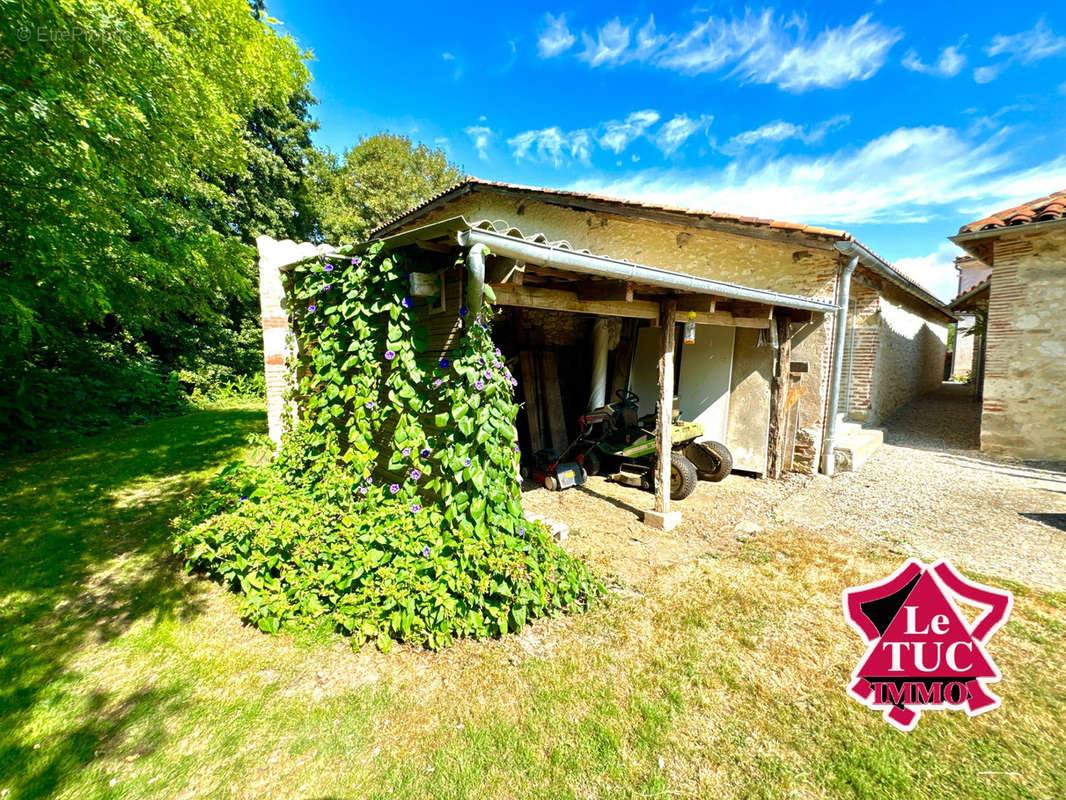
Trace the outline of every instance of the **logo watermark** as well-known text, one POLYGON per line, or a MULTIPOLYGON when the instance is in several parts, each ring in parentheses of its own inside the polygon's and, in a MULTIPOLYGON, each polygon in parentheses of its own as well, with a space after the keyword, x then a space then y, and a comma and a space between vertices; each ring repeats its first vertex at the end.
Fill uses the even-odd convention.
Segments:
POLYGON ((64 28, 48 26, 21 26, 17 32, 17 37, 20 42, 29 43, 65 44, 82 43, 97 43, 125 39, 133 36, 132 32, 123 26, 116 25, 96 28, 90 28, 78 26, 64 28))
POLYGON ((945 559, 928 566, 911 558, 898 571, 880 581, 843 591, 844 616, 868 646, 865 654, 852 674, 848 694, 871 709, 882 711, 885 721, 906 732, 915 728, 923 710, 963 709, 970 717, 999 707, 1001 700, 986 687, 1001 678, 1000 672, 984 648, 991 636, 1007 621, 1013 602, 1013 594, 972 582, 961 576, 945 559), (971 623, 961 611, 960 603, 980 609, 971 623))

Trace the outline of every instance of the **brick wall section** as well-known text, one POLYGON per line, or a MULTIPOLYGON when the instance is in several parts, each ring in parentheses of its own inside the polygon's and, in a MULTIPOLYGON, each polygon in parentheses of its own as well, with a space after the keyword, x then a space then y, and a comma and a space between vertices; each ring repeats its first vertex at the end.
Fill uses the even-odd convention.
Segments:
POLYGON ((1066 299, 1066 224, 1041 231, 1004 233, 994 244, 992 284, 990 293, 981 443, 983 451, 1034 460, 1066 461, 1066 405, 1061 394, 1066 382, 1066 353, 1061 322, 1066 299))
POLYGON ((849 333, 844 352, 844 379, 842 383, 842 396, 838 404, 839 409, 852 419, 861 421, 869 419, 871 409, 874 371, 880 335, 880 295, 876 289, 862 283, 860 274, 852 279, 851 294, 853 308, 849 309, 849 333), (849 388, 844 391, 846 381, 849 388), (845 397, 847 408, 843 407, 845 397))

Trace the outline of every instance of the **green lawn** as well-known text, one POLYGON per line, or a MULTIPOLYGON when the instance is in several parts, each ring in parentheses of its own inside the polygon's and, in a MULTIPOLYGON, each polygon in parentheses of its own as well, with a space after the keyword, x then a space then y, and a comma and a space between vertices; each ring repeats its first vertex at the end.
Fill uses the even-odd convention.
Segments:
POLYGON ((839 607, 841 588, 884 576, 899 558, 778 526, 731 556, 703 557, 662 570, 650 591, 621 593, 607 605, 581 617, 543 621, 507 641, 462 644, 443 653, 352 651, 337 637, 268 636, 239 624, 235 600, 212 583, 186 577, 168 547, 166 524, 181 497, 214 469, 241 453, 247 433, 262 429, 262 412, 254 407, 201 412, 99 436, 72 447, 8 461, 0 470, 0 798, 84 798, 271 797, 283 798, 442 797, 1013 797, 1066 797, 1066 597, 1017 587, 1013 620, 992 640, 991 652, 1006 677, 993 689, 1004 697, 1003 708, 972 720, 959 713, 927 714, 912 734, 900 734, 844 696, 844 685, 863 647, 845 625, 839 607))

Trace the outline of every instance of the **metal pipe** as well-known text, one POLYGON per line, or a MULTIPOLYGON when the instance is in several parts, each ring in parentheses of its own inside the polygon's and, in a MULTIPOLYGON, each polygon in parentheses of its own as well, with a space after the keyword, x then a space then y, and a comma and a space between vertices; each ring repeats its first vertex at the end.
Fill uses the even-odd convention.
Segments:
POLYGON ((489 251, 486 245, 479 243, 475 243, 470 246, 466 260, 469 279, 466 287, 465 304, 472 319, 479 315, 482 305, 484 294, 485 268, 485 256, 489 251))
POLYGON ((860 257, 859 253, 855 253, 848 263, 841 268, 837 290, 837 305, 831 380, 829 390, 826 432, 823 440, 822 463, 822 472, 830 476, 834 475, 835 461, 833 452, 835 445, 837 427, 838 397, 841 382, 843 357, 846 334, 851 278, 859 263, 860 257))
POLYGON ((835 310, 833 305, 795 296, 738 286, 709 279, 690 276, 610 258, 528 241, 482 229, 471 229, 458 232, 458 241, 463 247, 481 244, 490 248, 492 254, 554 268, 621 280, 627 280, 668 289, 715 295, 719 297, 806 310, 823 313, 835 310))
POLYGON ((587 410, 591 412, 603 406, 606 401, 606 393, 609 334, 608 319, 601 317, 596 320, 593 330, 593 354, 591 384, 591 392, 587 410))

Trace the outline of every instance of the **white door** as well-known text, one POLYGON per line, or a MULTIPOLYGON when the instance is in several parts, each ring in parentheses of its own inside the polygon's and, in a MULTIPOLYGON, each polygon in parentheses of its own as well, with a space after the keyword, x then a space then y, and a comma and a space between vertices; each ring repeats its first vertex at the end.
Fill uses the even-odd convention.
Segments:
POLYGON ((679 387, 681 419, 702 423, 704 430, 703 438, 725 443, 727 429, 735 329, 733 326, 696 325, 695 343, 682 345, 679 387))

